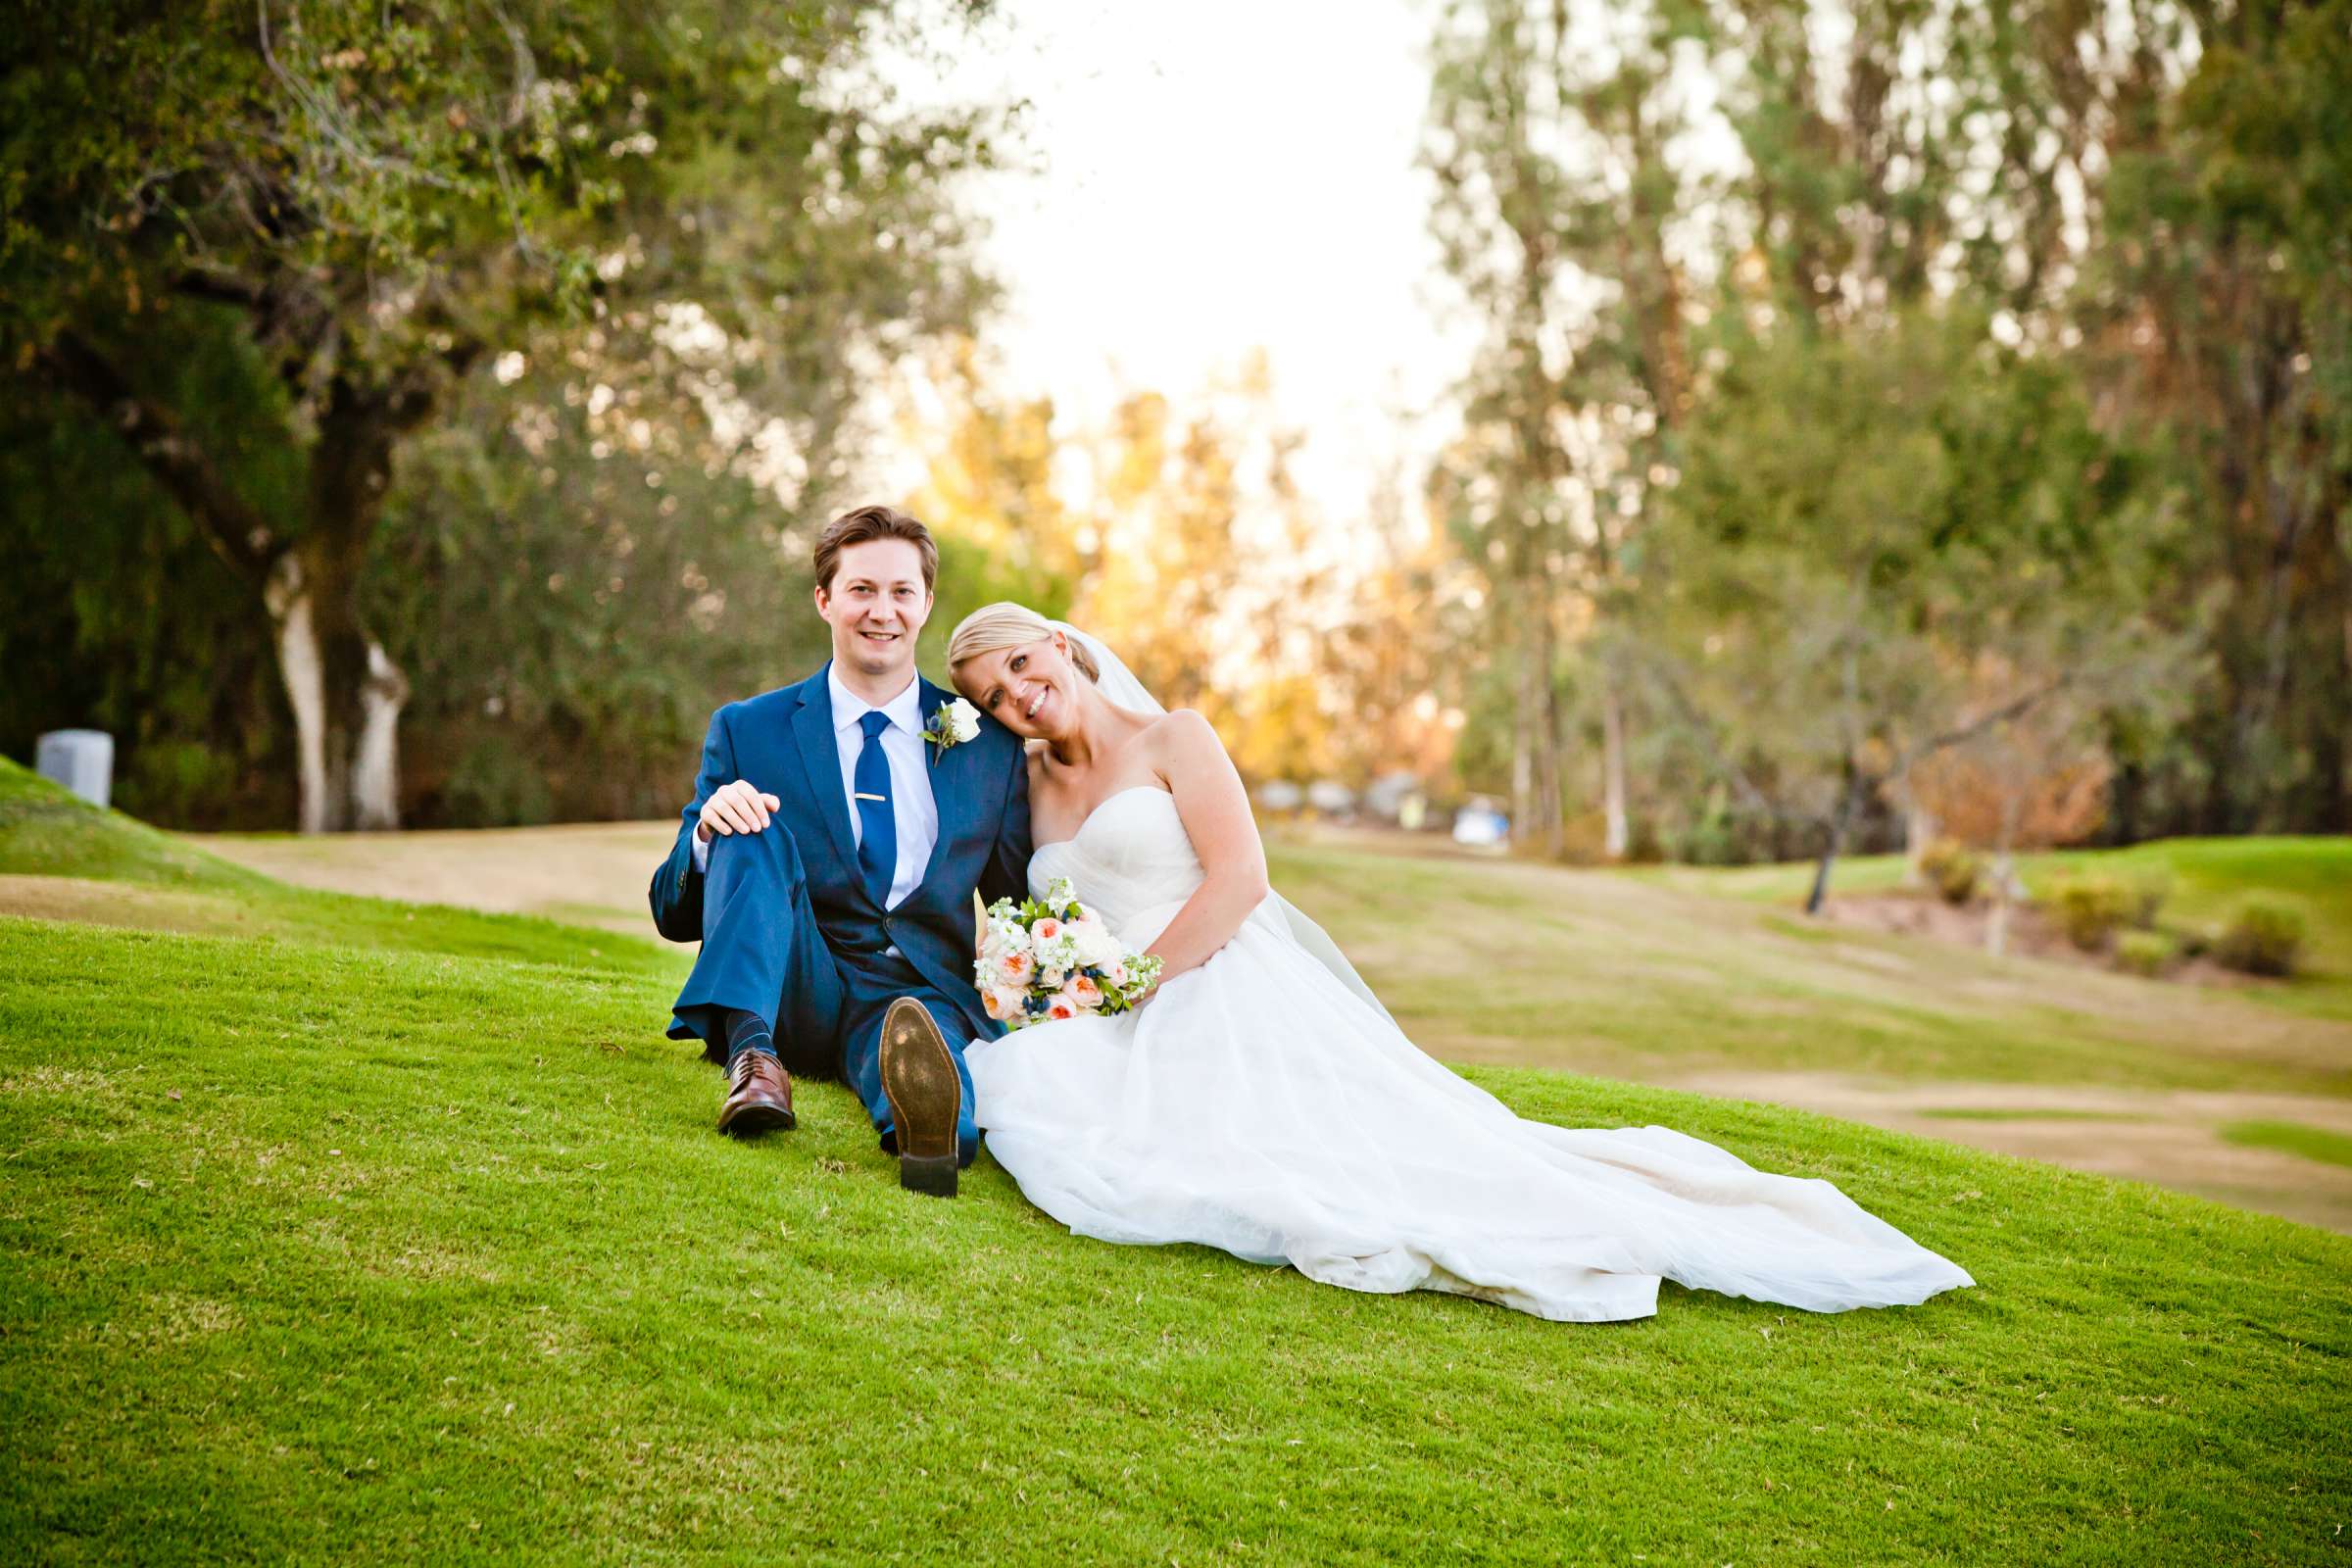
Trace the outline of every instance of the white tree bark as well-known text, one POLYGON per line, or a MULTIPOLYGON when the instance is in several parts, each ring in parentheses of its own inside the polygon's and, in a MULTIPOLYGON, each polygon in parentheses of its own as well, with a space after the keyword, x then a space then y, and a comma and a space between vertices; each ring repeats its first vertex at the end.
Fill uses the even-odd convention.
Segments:
POLYGON ((1924 886, 1927 880, 1923 863, 1925 855, 1937 833, 1938 825, 1935 816, 1906 786, 1906 864, 1904 881, 1907 886, 1924 886))
POLYGON ((265 601, 275 628, 279 667, 295 724, 298 767, 298 827, 304 833, 327 832, 334 826, 326 755, 326 707, 323 663, 304 573, 298 558, 289 551, 277 564, 265 590, 265 601))
POLYGON ((2004 956, 2010 906, 2010 889, 2012 873, 2012 862, 2009 851, 2005 847, 1995 858, 1993 873, 1992 906, 1987 922, 1985 944, 1987 953, 1994 957, 2004 956))
POLYGON ((1627 802, 1624 728, 1622 707, 1613 681, 1604 681, 1602 692, 1603 751, 1604 852, 1611 860, 1623 860, 1630 848, 1627 802))
POLYGON ((354 826, 364 830, 389 830, 398 828, 397 722, 410 691, 404 676, 377 643, 368 643, 368 674, 362 690, 363 722, 353 758, 351 780, 354 826))
POLYGON ((279 667, 295 725, 298 773, 298 827, 304 833, 326 833, 350 828, 390 830, 398 827, 397 725, 411 690, 401 670, 373 640, 368 644, 368 672, 359 694, 361 718, 357 736, 347 737, 348 756, 331 749, 326 666, 317 623, 314 595, 297 555, 289 552, 274 567, 264 597, 274 627, 279 667))
POLYGON ((1993 870, 1993 904, 1986 931, 1986 951, 1993 956, 2004 956, 2011 900, 2018 890, 2012 851, 2023 809, 2023 788, 2013 788, 2004 793, 1999 822, 1997 851, 1993 870))

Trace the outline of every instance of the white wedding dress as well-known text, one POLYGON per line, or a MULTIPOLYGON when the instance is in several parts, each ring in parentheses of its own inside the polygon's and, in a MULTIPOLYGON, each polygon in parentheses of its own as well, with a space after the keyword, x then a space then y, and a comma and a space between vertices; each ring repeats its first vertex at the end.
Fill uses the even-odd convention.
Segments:
MULTIPOLYGON (((1039 1024, 966 1050, 987 1147, 1031 1201, 1080 1235, 1127 1244, 1200 1243, 1353 1290, 1388 1293, 1424 1289, 1467 1295, 1559 1321, 1619 1320, 1652 1315, 1660 1280, 1819 1311, 1916 1303, 1972 1278, 1859 1207, 1829 1182, 1761 1173, 1723 1150, 1660 1126, 1578 1131, 1525 1119, 1418 1051, 1386 1014, 1295 938, 1279 900, 1269 897, 1207 962, 1170 979, 1136 1012, 1039 1024)), ((1145 950, 1201 882, 1203 871, 1168 792, 1143 785, 1106 798, 1069 840, 1038 847, 1028 876, 1037 891, 1063 875, 1132 950, 1145 950)))

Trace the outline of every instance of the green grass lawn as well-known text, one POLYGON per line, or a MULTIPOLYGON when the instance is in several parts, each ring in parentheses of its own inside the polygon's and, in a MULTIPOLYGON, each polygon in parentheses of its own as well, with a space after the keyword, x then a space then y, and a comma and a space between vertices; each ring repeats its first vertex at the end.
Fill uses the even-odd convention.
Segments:
POLYGON ((2226 1141, 2245 1147, 2278 1150, 2328 1164, 2352 1167, 2352 1138, 2291 1122, 2269 1120, 2250 1120, 2229 1124, 2221 1130, 2226 1141))
POLYGON ((297 888, 260 876, 117 812, 95 810, 6 759, 0 759, 0 883, 14 883, 28 895, 18 901, 51 915, 136 927, 231 933, 267 941, 342 946, 375 951, 458 953, 563 966, 612 968, 651 977, 682 978, 689 964, 682 951, 644 937, 586 931, 543 918, 493 916, 456 907, 405 904, 297 888))
MULTIPOLYGON (((2152 871, 2169 879, 2170 892, 2159 919, 2164 926, 2219 931, 2247 898, 2257 895, 2294 906, 2308 922, 2305 972, 2292 982, 2253 985, 2240 994, 2265 1005, 2330 1019, 2352 1020, 2352 837, 2278 837, 2161 840, 2119 850, 2068 850, 2019 857, 2020 874, 2034 897, 2045 896, 2064 875, 2087 869, 2129 876, 2152 871)), ((1787 906, 1800 905, 1814 877, 1811 863, 1790 863, 1731 868, 1654 867, 1626 873, 1660 885, 1787 906)), ((1884 892, 1902 884, 1904 858, 1888 855, 1841 858, 1833 879, 1833 896, 1884 892)))
MULTIPOLYGON (((1347 846, 1276 841, 1269 849, 1275 883, 1326 924, 1418 1042, 1446 1059, 1520 1062, 1650 1080, 1710 1071, 1835 1072, 1904 1082, 1937 1080, 2352 1095, 2352 1030, 2324 1007, 2285 1010, 2263 1003, 2272 986, 2220 990, 2022 957, 1992 958, 1970 947, 1806 921, 1779 901, 1802 882, 1792 867, 1625 873, 1513 863, 1380 858, 1347 846)), ((2340 984, 2352 1019, 2352 971, 2340 984)), ((2338 984, 2331 974, 2304 983, 2318 989, 2338 984)))
MULTIPOLYGON (((1126 1250, 1072 1238, 1032 1210, 985 1157, 953 1204, 904 1195, 846 1091, 804 1084, 801 1132, 743 1147, 711 1133, 719 1076, 660 1035, 673 956, 550 924, 301 894, 115 848, 132 882, 62 854, 49 864, 137 902, 170 891, 262 922, 221 936, 51 919, 0 918, 0 1556, 8 1560, 1059 1561, 2305 1562, 2337 1556, 2352 1514, 2352 1240, 2170 1194, 1788 1111, 1545 1071, 1468 1069, 1525 1113, 1579 1126, 1665 1122, 1772 1169, 1823 1178, 1973 1271, 1980 1285, 1914 1309, 1817 1316, 1667 1288, 1656 1319, 1609 1327, 1553 1325, 1456 1298, 1360 1298, 1198 1249, 1126 1250)), ((0 866, 22 871, 12 824, 0 820, 0 866)))

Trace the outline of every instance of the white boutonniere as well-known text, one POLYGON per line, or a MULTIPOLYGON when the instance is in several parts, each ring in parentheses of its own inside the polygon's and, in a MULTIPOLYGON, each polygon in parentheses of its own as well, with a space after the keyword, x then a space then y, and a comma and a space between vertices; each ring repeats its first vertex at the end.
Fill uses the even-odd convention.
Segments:
POLYGON ((979 732, 979 712, 967 700, 958 698, 941 704, 935 711, 931 725, 923 731, 923 738, 934 745, 933 760, 935 765, 940 754, 950 747, 975 738, 979 732))

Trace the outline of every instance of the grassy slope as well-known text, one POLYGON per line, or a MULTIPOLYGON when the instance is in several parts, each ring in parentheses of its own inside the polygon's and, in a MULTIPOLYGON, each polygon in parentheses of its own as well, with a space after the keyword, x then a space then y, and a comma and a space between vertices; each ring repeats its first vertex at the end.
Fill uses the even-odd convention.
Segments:
MULTIPOLYGON (((2165 924, 2219 930, 2247 897, 2257 893, 2298 907, 2308 922, 2307 973, 2293 983, 2251 986, 2241 995, 2270 1006, 2328 1019, 2352 1020, 2352 837, 2278 837, 2249 839, 2177 839, 2152 842, 2118 851, 2062 851, 2020 858, 2020 870, 2030 890, 2039 897, 2069 871, 2090 869, 2125 874, 2145 871, 2169 872, 2173 885, 2161 917, 2165 924)), ((1636 874, 1666 885, 1785 905, 1800 903, 1814 874, 1808 863, 1722 869, 1663 866, 1636 874)), ((1900 885, 1904 862, 1898 855, 1841 859, 1832 891, 1852 894, 1886 890, 1900 885)))
POLYGON ((1514 864, 1383 858, 1343 848, 1292 843, 1272 847, 1275 881, 1319 918, 1381 985, 1384 998, 1419 1043, 1447 1059, 1520 1061, 1647 1079, 1711 1069, 1848 1072, 1903 1080, 1990 1080, 2129 1087, 2352 1093, 2352 1032, 2328 1015, 2264 1006, 2249 996, 2022 958, 1994 960, 1971 949, 1809 922, 1775 904, 1797 874, 1789 869, 1627 874, 1514 864), (1744 898, 1695 897, 1727 890, 1744 898))
POLYGON ((0 879, 20 895, 6 904, 60 917, 164 930, 228 932, 268 940, 343 945, 383 951, 458 953, 574 967, 611 968, 648 976, 682 976, 686 963, 679 951, 647 939, 589 932, 542 918, 495 916, 444 906, 419 906, 290 887, 249 871, 118 812, 95 809, 4 758, 0 758, 0 879))
POLYGON ((8 1558, 389 1557, 882 1559, 1389 1561, 1446 1556, 1738 1562, 2314 1560, 2348 1520, 2352 1241, 2186 1199, 1790 1112, 1540 1072, 1473 1071, 1526 1113, 1582 1125, 1664 1121, 1786 1172, 1822 1176, 1976 1272, 1980 1286, 1914 1310, 1817 1317, 1669 1289, 1653 1321, 1570 1328, 1449 1298, 1357 1298, 1195 1249, 1120 1250, 1061 1234, 985 1161, 954 1205, 901 1195, 845 1092, 805 1085, 803 1131, 750 1148, 711 1135, 717 1077, 656 1035, 669 978, 600 937, 528 922, 305 901, 262 886, 207 892, 290 924, 275 935, 212 937, 0 919, 0 1290, 1 1554, 8 1558), (313 941, 290 929, 304 906, 323 916, 313 941))
POLYGON ((1528 1072, 1479 1075, 1526 1112, 1584 1125, 1662 1120, 1786 1171, 1823 1176, 1975 1271, 1981 1287, 1911 1311, 1820 1318, 1673 1291, 1649 1324, 1569 1329, 1460 1300, 1358 1298, 1195 1250, 1129 1251, 1068 1238, 1026 1208, 993 1166, 952 1206, 900 1195, 846 1094, 809 1088, 804 1133, 743 1149, 709 1133, 717 1078, 653 1036, 657 983, 476 958, 301 947, 0 921, 0 963, 34 977, 0 1001, 0 1137, 9 1154, 0 1418, 16 1433, 0 1512, 20 1541, 70 1559, 136 1540, 264 1556, 547 1547, 620 1560, 732 1536, 748 1557, 796 1547, 930 1556, 919 1530, 943 1530, 958 1553, 1398 1558, 1469 1541, 1540 1560, 1562 1552, 1749 1560, 2293 1558, 2317 1550, 2346 1512, 2347 1241, 2200 1202, 1782 1111, 1528 1072))

